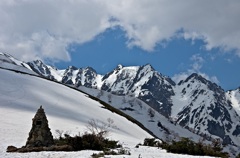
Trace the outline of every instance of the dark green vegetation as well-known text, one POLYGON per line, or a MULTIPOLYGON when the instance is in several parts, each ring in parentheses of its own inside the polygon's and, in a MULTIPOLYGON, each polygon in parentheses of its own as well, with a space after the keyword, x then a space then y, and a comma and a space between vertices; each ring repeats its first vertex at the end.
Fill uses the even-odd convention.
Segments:
POLYGON ((145 138, 144 143, 143 145, 146 146, 159 147, 161 146, 161 143, 154 138, 145 138))
POLYGON ((77 135, 73 137, 67 134, 64 134, 63 138, 60 134, 59 138, 54 139, 56 146, 65 146, 69 148, 68 152, 69 151, 74 151, 87 150, 92 150, 103 151, 96 154, 95 152, 92 156, 94 158, 104 157, 104 155, 130 155, 130 152, 122 147, 123 146, 119 144, 118 141, 112 140, 110 140, 104 137, 104 135, 97 133, 86 133, 81 136, 77 135))
POLYGON ((118 141, 110 140, 106 138, 93 134, 85 133, 84 135, 80 136, 75 135, 77 136, 72 137, 66 134, 65 133, 64 137, 61 137, 54 139, 55 144, 58 146, 67 145, 72 147, 72 151, 77 151, 89 149, 92 150, 107 150, 112 149, 119 148, 122 146, 118 144, 118 141))
POLYGON ((105 137, 107 136, 109 132, 109 128, 116 128, 115 124, 114 126, 114 121, 110 118, 108 118, 106 123, 101 121, 92 119, 88 121, 88 123, 86 126, 88 132, 86 132, 82 135, 76 135, 72 137, 67 133, 63 134, 63 131, 57 130, 56 131, 59 137, 54 140, 57 147, 58 146, 66 146, 70 148, 71 150, 69 151, 73 151, 88 150, 86 149, 92 150, 103 151, 97 154, 94 154, 91 156, 95 158, 102 157, 105 155, 130 155, 130 152, 122 147, 123 146, 118 143, 118 141, 113 140, 109 140, 109 139, 105 137))
POLYGON ((161 143, 153 138, 146 138, 143 145, 149 146, 160 147, 167 150, 168 152, 181 154, 185 154, 203 156, 210 156, 221 157, 225 158, 229 157, 228 153, 222 151, 223 149, 223 148, 220 141, 219 140, 215 140, 211 143, 213 144, 206 144, 202 142, 204 141, 200 141, 196 143, 188 138, 181 138, 181 140, 177 141, 173 140, 169 143, 165 142, 161 143))

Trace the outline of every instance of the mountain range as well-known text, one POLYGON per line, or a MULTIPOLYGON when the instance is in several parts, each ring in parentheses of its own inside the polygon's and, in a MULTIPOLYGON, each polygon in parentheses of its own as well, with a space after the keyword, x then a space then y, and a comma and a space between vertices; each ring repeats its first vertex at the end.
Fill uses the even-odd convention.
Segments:
MULTIPOLYGON (((92 67, 82 68, 77 68, 73 66, 69 66, 67 69, 59 70, 55 67, 44 64, 42 61, 38 60, 30 62, 26 62, 20 61, 7 54, 1 53, 0 62, 4 62, 3 66, 7 64, 15 65, 23 67, 27 72, 55 81, 78 88, 85 87, 93 90, 88 90, 89 93, 96 93, 95 96, 97 96, 96 90, 100 93, 105 92, 114 96, 137 98, 153 109, 174 125, 180 126, 184 129, 206 138, 220 138, 223 144, 240 147, 240 88, 236 88, 235 90, 225 91, 218 85, 206 79, 202 76, 196 73, 191 74, 188 78, 177 83, 176 83, 170 78, 158 72, 149 64, 141 66, 130 66, 126 67, 119 65, 112 71, 104 75, 100 75, 92 67)), ((121 109, 124 111, 122 106, 118 108, 121 109)), ((128 111, 131 109, 129 106, 128 111)))

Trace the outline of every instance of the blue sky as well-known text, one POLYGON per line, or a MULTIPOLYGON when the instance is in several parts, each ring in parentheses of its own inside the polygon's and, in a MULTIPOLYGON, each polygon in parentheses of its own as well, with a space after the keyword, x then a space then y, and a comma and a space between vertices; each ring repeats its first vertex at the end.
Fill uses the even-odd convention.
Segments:
MULTIPOLYGON (((218 84, 226 90, 238 88, 240 84, 240 74, 238 69, 240 66, 240 58, 232 52, 227 53, 217 48, 209 51, 204 48, 204 40, 186 40, 182 38, 176 38, 164 44, 158 44, 154 50, 150 52, 144 50, 137 47, 128 48, 126 45, 127 40, 124 31, 119 28, 114 29, 110 29, 99 35, 93 40, 83 44, 73 44, 68 47, 72 59, 68 62, 59 62, 54 65, 60 69, 64 69, 70 65, 73 65, 80 68, 89 66, 95 69, 99 74, 105 74, 113 70, 118 64, 122 64, 124 66, 136 66, 148 64, 152 64, 153 68, 164 75, 171 77, 176 77, 179 75, 185 77, 183 74, 189 75, 195 72, 205 75, 210 78, 209 79, 218 84), (201 61, 194 59, 194 57, 199 58, 201 61), (193 65, 195 64, 196 68, 193 65)), ((178 82, 180 79, 177 79, 178 82)))
POLYGON ((104 0, 77 0, 79 1, 62 0, 41 0, 0 0, 0 51, 8 53, 23 61, 29 61, 40 59, 47 63, 63 69, 70 65, 78 67, 93 67, 99 74, 104 74, 112 70, 119 64, 126 66, 130 66, 150 64, 154 67, 154 69, 176 81, 183 79, 195 72, 216 83, 226 90, 239 88, 240 84, 240 74, 238 69, 240 66, 240 0, 234 0, 229 1, 223 0, 185 0, 181 1, 171 0, 118 0, 114 1, 104 0))

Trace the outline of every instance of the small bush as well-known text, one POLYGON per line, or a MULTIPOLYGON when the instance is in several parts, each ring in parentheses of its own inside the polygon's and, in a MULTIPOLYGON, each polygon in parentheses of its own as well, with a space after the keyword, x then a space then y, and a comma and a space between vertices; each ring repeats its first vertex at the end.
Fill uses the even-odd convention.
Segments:
POLYGON ((69 137, 65 138, 67 139, 67 144, 72 146, 72 147, 74 151, 78 151, 83 149, 83 144, 82 137, 78 136, 74 136, 76 137, 69 137))
POLYGON ((75 137, 68 136, 57 138, 54 140, 57 146, 58 145, 68 145, 72 147, 74 151, 85 150, 85 149, 98 150, 105 150, 119 148, 122 146, 119 143, 118 145, 118 141, 110 140, 109 139, 98 136, 99 135, 85 133, 84 135, 80 136, 73 136, 75 137))
POLYGON ((147 138, 144 140, 144 144, 142 144, 146 146, 159 147, 160 146, 160 142, 158 141, 154 138, 147 138))
POLYGON ((101 152, 97 154, 95 153, 94 152, 91 156, 93 157, 91 158, 97 158, 104 157, 105 154, 102 152, 101 152))
POLYGON ((96 150, 100 150, 109 151, 109 149, 113 149, 122 147, 118 143, 118 141, 110 140, 106 138, 106 136, 109 132, 110 127, 111 128, 117 128, 114 124, 114 120, 110 118, 108 118, 106 123, 99 120, 95 120, 93 119, 89 120, 87 126, 86 124, 86 128, 89 130, 85 134, 81 136, 79 135, 72 137, 69 135, 69 132, 65 132, 61 130, 56 130, 56 133, 59 137, 54 140, 55 144, 60 146, 65 145, 71 146, 74 151, 84 150, 87 149, 96 150))

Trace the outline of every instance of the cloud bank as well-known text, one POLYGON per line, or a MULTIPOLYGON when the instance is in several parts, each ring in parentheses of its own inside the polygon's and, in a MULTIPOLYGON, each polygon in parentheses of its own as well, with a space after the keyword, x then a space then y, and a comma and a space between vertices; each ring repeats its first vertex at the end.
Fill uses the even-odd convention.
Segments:
POLYGON ((122 0, 118 1, 106 0, 60 0, 56 1, 52 0, 0 0, 0 51, 8 52, 23 60, 31 60, 36 58, 49 59, 56 61, 61 60, 67 61, 71 60, 68 50, 69 44, 74 43, 82 44, 92 40, 98 35, 107 29, 119 26, 125 33, 127 40, 126 45, 129 47, 139 47, 147 51, 153 51, 156 45, 160 44, 164 41, 169 41, 176 37, 181 37, 185 39, 202 39, 205 43, 205 49, 210 50, 213 48, 219 48, 225 51, 234 51, 240 58, 240 22, 239 18, 240 12, 240 1, 236 0, 227 1, 223 0, 214 0, 210 1, 204 0, 186 0, 182 1, 168 0, 122 0))

